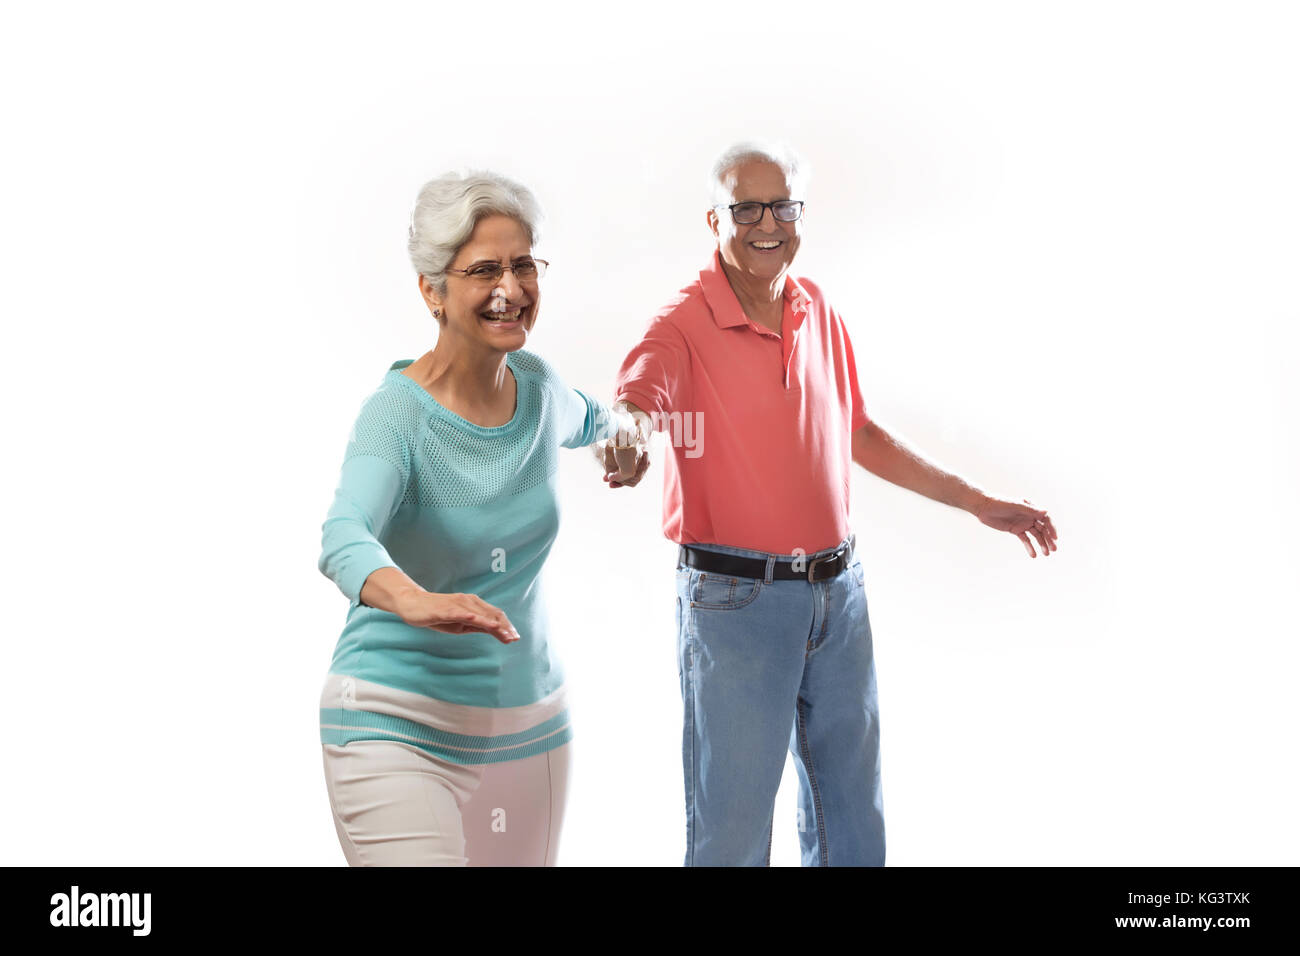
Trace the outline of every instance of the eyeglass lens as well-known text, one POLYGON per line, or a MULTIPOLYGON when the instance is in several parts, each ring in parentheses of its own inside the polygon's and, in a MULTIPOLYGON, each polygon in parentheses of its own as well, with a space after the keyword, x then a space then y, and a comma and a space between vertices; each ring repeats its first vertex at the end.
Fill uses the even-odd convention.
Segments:
POLYGON ((732 216, 740 225, 749 225, 762 219, 764 206, 772 206, 772 217, 781 222, 792 222, 799 218, 803 204, 795 199, 785 199, 778 203, 738 203, 732 207, 732 216))
MULTIPOLYGON (((760 221, 763 215, 765 204, 756 202, 746 202, 737 204, 732 207, 732 213, 735 221, 739 224, 751 224, 760 221)), ((788 222, 796 221, 800 216, 802 203, 798 201, 779 201, 769 205, 772 209, 774 218, 779 221, 788 222)))
MULTIPOLYGON (((545 264, 540 260, 527 259, 517 261, 511 264, 511 270, 517 279, 526 280, 540 277, 545 271, 545 264)), ((505 269, 500 263, 481 263, 467 270, 466 274, 470 277, 495 282, 503 276, 505 269)))

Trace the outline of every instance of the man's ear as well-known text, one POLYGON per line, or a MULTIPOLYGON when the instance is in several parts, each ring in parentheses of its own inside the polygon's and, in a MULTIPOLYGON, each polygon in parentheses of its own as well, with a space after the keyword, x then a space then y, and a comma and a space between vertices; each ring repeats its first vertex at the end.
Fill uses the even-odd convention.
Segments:
POLYGON ((715 209, 709 209, 706 214, 706 220, 716 239, 719 238, 719 231, 720 221, 715 209))

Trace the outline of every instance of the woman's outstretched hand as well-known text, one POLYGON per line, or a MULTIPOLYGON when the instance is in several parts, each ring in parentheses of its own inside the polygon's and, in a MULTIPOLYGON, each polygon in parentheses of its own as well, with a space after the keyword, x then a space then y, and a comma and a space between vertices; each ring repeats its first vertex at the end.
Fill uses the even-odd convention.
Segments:
POLYGON ((520 636, 503 612, 472 594, 460 593, 437 593, 420 591, 404 594, 400 600, 396 612, 403 621, 415 627, 424 627, 451 634, 479 633, 490 634, 505 645, 519 641, 520 636))
POLYGON ((1057 549, 1056 541, 1057 533, 1047 511, 1033 506, 1028 499, 1023 499, 1023 504, 990 497, 980 504, 974 513, 982 523, 997 530, 1011 533, 1020 538, 1031 558, 1038 557, 1028 535, 1036 539, 1043 554, 1048 555, 1057 549))

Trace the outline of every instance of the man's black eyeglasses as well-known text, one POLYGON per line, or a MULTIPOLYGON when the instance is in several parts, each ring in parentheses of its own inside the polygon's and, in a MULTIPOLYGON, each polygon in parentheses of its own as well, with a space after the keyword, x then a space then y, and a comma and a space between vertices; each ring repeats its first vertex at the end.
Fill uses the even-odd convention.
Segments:
POLYGON ((728 208, 731 212, 733 220, 736 224, 754 224, 761 220, 766 209, 771 209, 774 219, 783 222, 794 222, 801 218, 803 205, 803 201, 782 200, 766 203, 751 201, 729 204, 719 204, 713 208, 728 208))

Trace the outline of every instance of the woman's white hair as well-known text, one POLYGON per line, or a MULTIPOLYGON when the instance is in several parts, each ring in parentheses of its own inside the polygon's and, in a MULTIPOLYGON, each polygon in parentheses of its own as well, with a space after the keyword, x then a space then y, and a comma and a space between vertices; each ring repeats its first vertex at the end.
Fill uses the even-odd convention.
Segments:
POLYGON ((480 218, 496 214, 510 216, 521 223, 532 245, 538 240, 541 212, 536 198, 526 187, 502 175, 484 170, 446 173, 428 182, 420 190, 411 218, 408 241, 408 250, 414 270, 428 279, 440 295, 446 295, 446 271, 456 254, 469 238, 480 218))
POLYGON ((806 189, 811 171, 808 164, 795 150, 783 143, 760 141, 744 141, 731 146, 720 155, 714 164, 709 182, 710 202, 714 205, 732 202, 731 193, 725 182, 728 173, 742 164, 754 161, 771 162, 781 168, 792 190, 791 198, 802 199, 801 193, 806 189))

